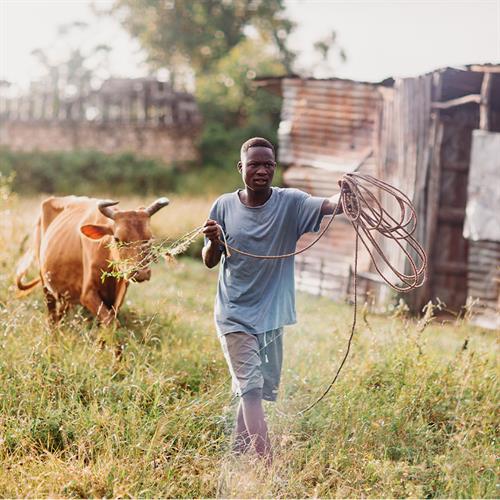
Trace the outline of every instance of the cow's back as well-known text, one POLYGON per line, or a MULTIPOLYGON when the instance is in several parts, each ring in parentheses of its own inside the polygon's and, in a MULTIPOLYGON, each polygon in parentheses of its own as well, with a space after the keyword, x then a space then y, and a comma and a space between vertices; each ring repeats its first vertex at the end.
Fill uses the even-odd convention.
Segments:
POLYGON ((81 226, 87 223, 102 223, 105 218, 97 211, 97 200, 84 197, 69 196, 65 197, 54 197, 47 200, 42 204, 41 225, 41 233, 39 253, 40 270, 43 283, 51 293, 58 297, 62 297, 71 302, 78 303, 81 294, 84 268, 83 261, 81 226))

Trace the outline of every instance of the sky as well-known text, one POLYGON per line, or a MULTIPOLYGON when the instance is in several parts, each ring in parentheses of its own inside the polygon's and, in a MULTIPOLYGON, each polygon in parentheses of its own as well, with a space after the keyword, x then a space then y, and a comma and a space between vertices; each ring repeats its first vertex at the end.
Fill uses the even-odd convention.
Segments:
MULTIPOLYGON (((469 63, 500 62, 500 0, 286 0, 288 14, 298 25, 289 45, 299 52, 298 68, 310 75, 318 77, 336 76, 366 81, 378 81, 389 76, 412 76, 445 66, 458 66, 469 63), (335 30, 338 44, 347 53, 347 61, 342 65, 334 54, 328 64, 321 64, 313 48, 314 42, 335 30)), ((92 26, 86 43, 107 43, 115 47, 109 58, 109 69, 115 76, 140 76, 145 73, 144 56, 136 42, 132 41, 117 22, 106 17, 96 20, 88 0, 0 0, 0 78, 24 86, 41 72, 30 53, 35 49, 51 47, 57 39, 57 26, 75 21, 88 21, 92 26)), ((110 6, 110 0, 97 0, 97 7, 110 6)))

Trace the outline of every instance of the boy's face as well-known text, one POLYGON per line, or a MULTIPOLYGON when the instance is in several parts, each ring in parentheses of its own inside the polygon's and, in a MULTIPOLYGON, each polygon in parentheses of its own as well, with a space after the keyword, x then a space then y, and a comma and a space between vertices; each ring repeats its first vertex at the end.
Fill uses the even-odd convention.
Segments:
POLYGON ((246 186, 253 191, 260 192, 268 190, 271 186, 275 170, 276 164, 273 151, 270 148, 258 146, 254 146, 249 148, 238 164, 238 169, 246 186))

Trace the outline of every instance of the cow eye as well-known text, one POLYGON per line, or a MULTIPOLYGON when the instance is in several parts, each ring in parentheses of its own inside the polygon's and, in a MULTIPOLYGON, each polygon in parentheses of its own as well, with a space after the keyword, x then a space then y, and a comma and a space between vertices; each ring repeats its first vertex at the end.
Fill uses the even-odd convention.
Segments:
POLYGON ((119 243, 120 242, 119 238, 115 237, 114 238, 115 243, 119 243))

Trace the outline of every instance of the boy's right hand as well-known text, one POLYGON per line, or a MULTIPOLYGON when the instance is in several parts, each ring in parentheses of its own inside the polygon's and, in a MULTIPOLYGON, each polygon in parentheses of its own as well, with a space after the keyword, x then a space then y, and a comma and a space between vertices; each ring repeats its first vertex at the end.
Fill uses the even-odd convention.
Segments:
POLYGON ((215 220, 207 219, 203 227, 203 234, 212 242, 216 242, 220 241, 221 235, 221 231, 216 221, 215 220))

